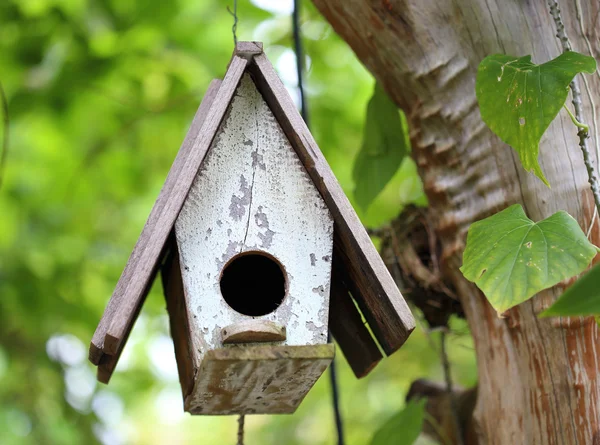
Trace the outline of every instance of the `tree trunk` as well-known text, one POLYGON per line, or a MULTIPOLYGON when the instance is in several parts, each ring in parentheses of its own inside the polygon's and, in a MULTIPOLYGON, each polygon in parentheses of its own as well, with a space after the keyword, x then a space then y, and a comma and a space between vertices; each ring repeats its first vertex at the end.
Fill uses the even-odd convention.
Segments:
MULTIPOLYGON (((597 378, 600 366, 599 330, 592 318, 539 319, 535 316, 551 304, 564 288, 558 286, 509 311, 504 318, 499 318, 480 291, 459 273, 467 230, 470 224, 514 203, 521 203, 530 218, 536 221, 564 209, 577 219, 584 231, 588 230, 593 214, 593 202, 575 128, 566 113, 561 113, 542 138, 540 163, 551 185, 551 189, 521 167, 516 153, 492 134, 481 120, 475 96, 475 80, 478 63, 487 55, 501 53, 518 56, 531 54, 535 63, 542 63, 559 55, 561 51, 554 24, 545 1, 438 0, 313 0, 317 7, 406 114, 409 121, 413 151, 430 205, 436 233, 442 244, 442 264, 445 277, 457 291, 474 336, 478 360, 479 390, 475 418, 479 444, 600 444, 600 389, 597 378)), ((566 30, 576 51, 589 53, 586 38, 591 42, 593 53, 600 52, 600 3, 596 0, 577 0, 561 4, 566 30)), ((600 77, 588 76, 591 98, 600 101, 600 77)), ((590 97, 582 83, 585 121, 593 124, 590 97)), ((600 245, 600 227, 596 221, 590 240, 600 245)))

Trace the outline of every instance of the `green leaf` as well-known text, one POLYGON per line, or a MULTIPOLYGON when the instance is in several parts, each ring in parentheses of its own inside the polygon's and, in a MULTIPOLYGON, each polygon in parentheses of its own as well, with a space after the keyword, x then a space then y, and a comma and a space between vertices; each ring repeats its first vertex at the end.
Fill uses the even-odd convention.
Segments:
POLYGON ((497 312, 501 313, 512 307, 525 301, 541 290, 548 288, 585 270, 599 250, 590 243, 578 224, 568 213, 561 211, 536 224, 528 218, 520 205, 514 205, 494 215, 471 225, 468 232, 466 248, 463 257, 463 265, 460 270, 467 279, 473 282, 481 289, 497 312))
POLYGON ((417 439, 421 431, 423 420, 424 420, 426 399, 414 400, 408 402, 404 409, 393 416, 387 422, 386 421, 374 435, 369 445, 412 445, 417 439))
POLYGON ((564 292, 562 296, 548 309, 541 314, 540 317, 561 316, 595 315, 600 314, 600 264, 598 264, 578 280, 564 292))
POLYGON ((496 54, 486 57, 479 65, 476 82, 476 93, 482 118, 492 131, 516 150, 525 169, 534 172, 545 184, 549 185, 538 162, 539 143, 542 136, 565 102, 568 92, 568 86, 576 74, 584 72, 594 73, 596 69, 596 62, 594 58, 570 51, 562 54, 556 58, 541 65, 536 65, 531 62, 531 56, 517 57, 496 54))
POLYGON ((406 120, 403 115, 381 87, 377 84, 367 107, 365 128, 362 147, 355 160, 353 171, 353 177, 355 184, 354 194, 357 202, 363 210, 367 209, 372 202, 396 173, 408 151, 409 144, 406 120))

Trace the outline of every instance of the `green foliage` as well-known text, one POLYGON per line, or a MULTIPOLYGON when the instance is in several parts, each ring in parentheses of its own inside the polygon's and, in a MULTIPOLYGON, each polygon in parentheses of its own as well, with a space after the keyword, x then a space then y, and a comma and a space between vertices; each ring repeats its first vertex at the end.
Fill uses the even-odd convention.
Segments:
POLYGON ((536 65, 531 62, 531 56, 517 57, 496 54, 486 57, 479 65, 476 83, 476 92, 482 118, 492 131, 518 152, 522 164, 525 169, 534 172, 545 184, 549 185, 538 162, 539 144, 542 136, 565 102, 568 92, 568 86, 577 73, 593 73, 596 69, 596 62, 594 58, 574 52, 566 52, 554 59, 541 65, 536 65))
MULTIPOLYGON (((95 383, 94 367, 87 362, 87 345, 154 202, 204 92, 212 78, 223 76, 232 51, 231 19, 224 2, 216 0, 163 2, 151 0, 4 0, 0 2, 0 78, 9 102, 11 145, 0 195, 0 444, 5 445, 69 445, 111 443, 139 445, 234 442, 236 423, 233 417, 193 417, 184 415, 161 287, 158 279, 134 328, 109 387, 95 383)), ((365 108, 373 89, 373 78, 308 1, 302 17, 303 39, 310 59, 307 86, 313 133, 346 193, 353 191, 352 162, 360 148, 365 108)), ((422 333, 416 331, 400 352, 381 363, 369 378, 357 380, 338 353, 340 384, 348 444, 368 444, 376 421, 393 413, 411 380, 437 372, 439 360, 422 333)), ((293 416, 249 416, 246 427, 248 444, 331 444, 333 433, 328 378, 322 378, 293 416)), ((238 2, 238 38, 264 41, 266 51, 293 94, 295 87, 289 15, 261 10, 250 2, 238 2)), ((361 217, 366 224, 379 225, 398 213, 404 203, 425 201, 414 163, 409 158, 361 217)), ((475 383, 474 353, 455 347, 455 362, 464 384, 475 383)))
POLYGON ((356 184, 354 195, 358 203, 363 209, 367 209, 372 202, 388 183, 397 171, 406 155, 409 149, 407 125, 405 117, 379 84, 376 84, 373 95, 368 104, 362 147, 354 163, 353 178, 356 184))
POLYGON ((475 283, 484 293, 491 304, 499 314, 531 297, 538 292, 582 272, 596 255, 599 250, 590 243, 578 224, 568 213, 561 211, 537 223, 528 218, 520 205, 513 205, 502 211, 471 225, 468 232, 466 248, 463 257, 463 264, 460 270, 467 279, 475 283))
POLYGON ((382 425, 372 438, 370 445, 412 445, 418 438, 421 430, 425 415, 426 398, 408 402, 404 409, 398 412, 382 425))
POLYGON ((554 304, 540 315, 541 317, 558 316, 573 316, 596 315, 600 314, 600 264, 598 264, 569 287, 554 304))

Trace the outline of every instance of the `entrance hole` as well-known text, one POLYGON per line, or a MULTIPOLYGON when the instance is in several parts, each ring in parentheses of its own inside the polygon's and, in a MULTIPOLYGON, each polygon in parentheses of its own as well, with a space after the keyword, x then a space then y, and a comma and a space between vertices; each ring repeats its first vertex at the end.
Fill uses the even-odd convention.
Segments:
POLYGON ((250 316, 259 316, 268 314, 276 310, 282 302, 285 296, 286 290, 284 273, 279 263, 269 256, 258 253, 244 253, 235 257, 226 265, 221 276, 220 285, 222 296, 229 306, 239 313, 250 316))

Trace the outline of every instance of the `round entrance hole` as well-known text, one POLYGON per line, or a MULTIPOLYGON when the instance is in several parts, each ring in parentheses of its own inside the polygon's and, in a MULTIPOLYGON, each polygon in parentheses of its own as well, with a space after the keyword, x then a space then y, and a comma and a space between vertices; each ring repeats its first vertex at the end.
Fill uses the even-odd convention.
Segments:
POLYGON ((224 299, 231 308, 242 314, 250 316, 259 316, 268 314, 276 310, 282 302, 285 296, 285 277, 281 265, 271 257, 260 253, 243 253, 233 258, 225 267, 221 276, 220 283, 221 292, 224 299))

